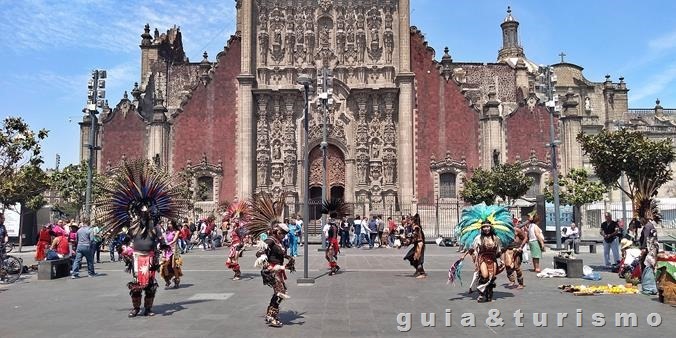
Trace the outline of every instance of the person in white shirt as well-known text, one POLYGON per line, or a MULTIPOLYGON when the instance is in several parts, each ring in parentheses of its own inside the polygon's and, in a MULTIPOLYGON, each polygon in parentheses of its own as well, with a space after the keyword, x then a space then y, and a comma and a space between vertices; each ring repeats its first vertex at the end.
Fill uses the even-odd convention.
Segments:
POLYGON ((579 229, 573 221, 568 229, 563 228, 562 233, 562 238, 565 238, 564 245, 565 248, 569 248, 572 247, 575 253, 575 254, 579 254, 579 229))

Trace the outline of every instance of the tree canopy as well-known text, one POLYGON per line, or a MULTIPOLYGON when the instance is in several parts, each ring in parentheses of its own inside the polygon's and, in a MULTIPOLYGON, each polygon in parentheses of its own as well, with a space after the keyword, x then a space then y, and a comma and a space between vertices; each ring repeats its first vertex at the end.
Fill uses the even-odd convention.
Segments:
MULTIPOLYGON (((88 164, 85 160, 78 164, 72 164, 66 167, 61 171, 53 173, 50 178, 51 188, 59 194, 61 201, 55 205, 67 214, 77 216, 83 208, 86 202, 86 193, 88 170, 88 164)), ((99 184, 96 183, 102 178, 95 172, 93 172, 92 181, 92 201, 96 200, 100 193, 99 184)))
MULTIPOLYGON (((585 169, 573 169, 565 176, 559 175, 559 191, 560 203, 570 205, 579 206, 587 203, 591 203, 603 199, 603 195, 607 189, 602 183, 589 180, 589 175, 585 169)), ((553 202, 553 186, 554 182, 550 178, 544 192, 545 198, 548 202, 553 202)))
POLYGON ((674 161, 674 155, 672 140, 650 140, 644 134, 640 132, 623 129, 615 131, 603 130, 598 134, 594 135, 579 134, 577 138, 588 157, 602 183, 609 187, 618 188, 630 197, 633 203, 635 215, 644 216, 646 211, 649 211, 652 199, 657 193, 659 188, 671 179, 672 175, 670 163, 674 161), (623 174, 627 177, 628 187, 621 187, 618 181, 623 174))
POLYGON ((522 197, 533 183, 533 178, 526 177, 519 163, 511 164, 498 164, 489 171, 481 168, 474 169, 471 179, 464 179, 464 188, 460 194, 462 199, 471 204, 478 204, 483 202, 490 205, 495 203, 495 198, 499 196, 504 202, 509 203, 515 199, 522 197))
POLYGON ((41 154, 41 146, 40 142, 48 136, 48 131, 44 129, 34 132, 21 117, 8 117, 3 120, 0 130, 0 203, 5 208, 19 203, 34 210, 45 204, 41 194, 48 188, 48 178, 40 166, 43 162, 41 154))

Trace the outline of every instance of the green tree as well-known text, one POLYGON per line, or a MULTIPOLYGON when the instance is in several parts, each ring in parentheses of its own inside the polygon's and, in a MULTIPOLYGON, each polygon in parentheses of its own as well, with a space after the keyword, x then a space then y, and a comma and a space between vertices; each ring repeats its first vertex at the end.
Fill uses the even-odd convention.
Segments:
POLYGON ((495 204, 495 197, 499 197, 509 205, 512 201, 521 197, 525 194, 533 183, 533 179, 525 176, 520 164, 514 163, 512 164, 500 164, 492 168, 490 171, 480 168, 475 169, 470 179, 464 179, 464 188, 460 193, 462 199, 471 204, 478 204, 483 202, 488 205, 495 204))
POLYGON ((643 133, 623 129, 616 131, 603 130, 597 135, 585 135, 580 133, 577 137, 595 170, 596 174, 604 185, 619 189, 623 192, 632 200, 634 215, 641 217, 650 212, 652 200, 662 185, 670 180, 672 176, 670 165, 674 160, 675 155, 673 149, 672 140, 650 140, 643 133), (621 187, 618 181, 624 173, 628 182, 628 188, 621 187))
MULTIPOLYGON (((53 173, 50 178, 51 184, 51 188, 59 194, 61 201, 55 205, 67 214, 72 216, 79 217, 80 213, 85 205, 86 201, 86 193, 88 174, 88 164, 86 160, 78 164, 72 164, 66 167, 61 171, 53 173)), ((102 178, 94 172, 92 178, 92 201, 96 200, 100 193, 99 184, 97 184, 102 178)))
MULTIPOLYGON (((561 204, 572 205, 574 209, 575 220, 576 224, 581 225, 581 206, 585 204, 601 200, 607 189, 602 183, 589 180, 589 176, 586 170, 582 169, 573 169, 565 176, 559 175, 559 196, 561 204)), ((553 202, 553 179, 550 179, 544 190, 545 199, 549 202, 553 202)), ((580 225, 579 229, 583 229, 580 225)))
POLYGON ((497 164, 492 170, 494 177, 493 181, 495 194, 500 197, 508 206, 512 201, 521 197, 527 193, 529 188, 534 182, 533 178, 526 176, 522 169, 521 165, 518 163, 508 164, 510 163, 497 164))
MULTIPOLYGON (((22 205, 22 218, 24 208, 35 210, 45 205, 41 194, 48 188, 48 178, 40 166, 43 162, 41 154, 41 146, 40 142, 48 136, 48 131, 43 129, 35 132, 19 117, 7 117, 3 121, 0 131, 0 203, 3 209, 18 204, 22 205)), ((20 226, 19 231, 19 250, 21 250, 22 242, 22 230, 20 226)))
POLYGON ((465 178, 463 179, 464 187, 460 193, 461 197, 464 201, 473 205, 482 203, 483 202, 489 205, 493 204, 497 195, 494 189, 494 176, 492 172, 483 169, 479 167, 474 170, 470 179, 465 178))

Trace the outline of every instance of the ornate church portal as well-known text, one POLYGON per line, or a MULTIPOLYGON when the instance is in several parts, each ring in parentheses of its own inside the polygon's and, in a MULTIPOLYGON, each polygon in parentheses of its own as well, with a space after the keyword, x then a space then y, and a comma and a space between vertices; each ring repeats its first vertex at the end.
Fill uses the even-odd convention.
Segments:
MULTIPOLYGON (((296 204, 302 201, 304 142, 302 92, 296 82, 299 74, 308 74, 315 78, 310 96, 310 110, 308 143, 310 148, 310 181, 308 194, 315 199, 321 196, 323 177, 322 152, 319 146, 325 121, 329 146, 327 150, 327 197, 361 203, 380 210, 396 205, 400 189, 400 114, 399 109, 402 92, 399 81, 399 1, 310 1, 292 0, 284 1, 254 1, 252 18, 254 31, 251 57, 255 59, 256 86, 251 89, 255 122, 255 190, 286 195, 287 204, 296 204), (332 104, 325 110, 317 96, 323 89, 317 81, 325 67, 332 73, 332 104)), ((405 9, 405 22, 408 22, 408 9, 405 9)), ((409 32, 407 23, 405 28, 406 36, 409 32)))

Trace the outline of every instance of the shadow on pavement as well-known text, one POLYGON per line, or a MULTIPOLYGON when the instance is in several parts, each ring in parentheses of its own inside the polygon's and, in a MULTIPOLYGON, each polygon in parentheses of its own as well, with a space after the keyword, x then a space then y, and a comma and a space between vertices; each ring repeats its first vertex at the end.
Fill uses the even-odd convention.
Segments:
POLYGON ((279 313, 279 318, 281 322, 285 325, 302 325, 306 322, 303 321, 299 322, 292 322, 298 319, 303 319, 304 317, 305 312, 300 313, 296 311, 283 311, 279 313))
MULTIPOLYGON (((210 300, 189 300, 180 302, 164 304, 155 304, 152 309, 156 314, 158 316, 170 316, 177 312, 187 309, 187 305, 197 304, 203 302, 212 301, 210 300)), ((129 309, 121 309, 117 311, 129 311, 129 309)), ((143 316, 138 315, 142 318, 143 316)))

